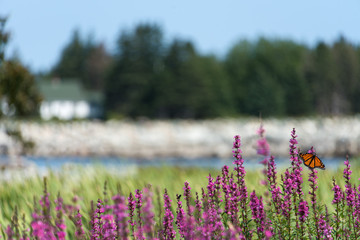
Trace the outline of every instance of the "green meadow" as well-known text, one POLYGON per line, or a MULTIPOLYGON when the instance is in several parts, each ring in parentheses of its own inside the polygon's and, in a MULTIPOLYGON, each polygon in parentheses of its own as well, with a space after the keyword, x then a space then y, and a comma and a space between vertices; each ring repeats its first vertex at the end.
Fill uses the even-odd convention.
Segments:
MULTIPOLYGON (((110 170, 100 166, 84 167, 72 166, 64 168, 59 172, 51 172, 46 176, 47 190, 50 195, 50 199, 53 207, 54 200, 59 193, 64 200, 64 204, 74 204, 74 196, 77 199, 75 204, 78 205, 83 213, 88 213, 91 209, 91 200, 95 203, 100 198, 105 200, 111 201, 111 197, 118 193, 127 196, 136 189, 140 189, 151 186, 153 194, 153 201, 156 211, 163 205, 162 195, 166 187, 172 201, 176 201, 176 194, 183 194, 184 181, 189 181, 193 197, 197 191, 201 197, 201 188, 206 189, 209 173, 214 179, 217 175, 221 175, 221 169, 191 168, 169 167, 152 167, 136 168, 130 171, 129 175, 118 175, 114 169, 110 170)), ((3 229, 9 224, 16 208, 17 208, 19 218, 24 215, 26 224, 31 221, 30 217, 34 207, 34 199, 37 203, 44 192, 44 177, 36 176, 19 181, 3 182, 0 186, 0 205, 1 209, 0 218, 1 225, 3 229)), ((318 188, 317 193, 320 204, 326 204, 330 214, 334 209, 331 203, 333 198, 332 185, 332 179, 335 178, 337 183, 344 189, 343 170, 343 165, 336 170, 318 170, 318 188)), ((270 201, 270 195, 265 193, 268 191, 266 186, 259 184, 265 177, 260 169, 256 170, 246 169, 247 173, 245 179, 249 195, 254 189, 259 194, 263 195, 266 203, 270 201)), ((358 164, 354 164, 355 160, 349 161, 352 165, 351 169, 353 172, 351 181, 356 184, 360 175, 360 168, 358 164)), ((308 197, 308 174, 311 172, 304 166, 303 177, 303 186, 305 197, 308 197)), ((86 228, 89 220, 88 214, 84 214, 85 219, 84 225, 86 228)), ((278 173, 282 173, 285 169, 278 169, 278 173)), ((230 161, 228 165, 231 170, 233 167, 230 161)), ((278 182, 280 182, 280 175, 278 175, 278 182)), ((158 219, 159 213, 154 216, 158 219)), ((72 232, 71 228, 66 231, 72 232)))

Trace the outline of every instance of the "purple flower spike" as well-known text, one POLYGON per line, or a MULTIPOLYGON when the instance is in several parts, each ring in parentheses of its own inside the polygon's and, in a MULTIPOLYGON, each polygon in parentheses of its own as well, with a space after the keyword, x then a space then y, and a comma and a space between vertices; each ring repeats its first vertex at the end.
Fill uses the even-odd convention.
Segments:
POLYGON ((62 199, 59 194, 58 197, 55 201, 56 205, 55 209, 57 213, 56 214, 55 225, 56 223, 56 229, 55 233, 59 240, 64 240, 66 235, 65 229, 67 228, 63 219, 63 199, 62 199))
POLYGON ((238 188, 238 201, 240 204, 242 222, 242 226, 241 227, 247 238, 251 238, 252 233, 249 231, 247 223, 248 223, 247 214, 247 199, 248 197, 247 192, 247 188, 245 182, 245 177, 246 173, 245 169, 243 165, 244 161, 241 154, 242 153, 240 149, 241 144, 239 135, 237 135, 233 138, 235 139, 233 145, 233 156, 235 159, 233 163, 237 166, 234 169, 236 173, 237 182, 238 188))
POLYGON ((318 172, 314 169, 311 169, 311 171, 309 174, 309 180, 308 180, 310 183, 310 189, 309 193, 311 201, 312 207, 313 212, 314 216, 315 227, 317 235, 317 238, 320 239, 319 224, 319 220, 318 213, 316 207, 316 192, 317 188, 318 188, 316 179, 318 178, 317 173, 318 172))
MULTIPOLYGON (((269 159, 270 152, 270 148, 268 143, 264 135, 265 129, 264 129, 262 124, 260 124, 260 127, 257 132, 260 138, 257 141, 257 154, 260 155, 264 156, 264 159, 261 161, 260 162, 264 167, 263 173, 265 176, 266 178, 266 169, 269 159)), ((260 180, 260 184, 263 185, 267 185, 267 181, 263 180, 260 180)))
POLYGON ((177 209, 176 211, 177 215, 176 219, 176 223, 179 233, 180 234, 182 238, 184 238, 186 229, 186 217, 185 212, 182 207, 182 201, 180 200, 181 196, 177 194, 177 209))
POLYGON ((317 239, 322 239, 331 240, 333 239, 331 234, 332 228, 333 227, 329 226, 325 220, 325 217, 321 215, 320 214, 319 223, 319 231, 318 236, 320 236, 321 237, 317 239))
POLYGON ((285 177, 282 176, 282 178, 284 189, 284 200, 282 203, 282 213, 285 217, 289 218, 290 217, 291 205, 291 197, 293 192, 294 186, 293 180, 291 175, 288 169, 286 169, 285 173, 285 177))
POLYGON ((143 226, 141 213, 142 201, 143 194, 142 193, 139 189, 136 189, 135 192, 135 197, 137 216, 138 222, 137 226, 138 225, 136 233, 135 232, 136 239, 145 239, 143 235, 143 226))
POLYGON ((190 185, 188 181, 187 181, 184 183, 185 185, 184 189, 183 187, 184 193, 184 197, 186 202, 187 208, 187 215, 190 216, 192 215, 192 212, 190 206, 191 193, 191 189, 190 185))
POLYGON ((294 127, 291 133, 290 146, 289 144, 290 150, 290 158, 292 166, 292 177, 294 181, 294 189, 295 189, 298 196, 298 198, 302 198, 303 193, 301 185, 302 185, 303 181, 302 176, 302 172, 301 161, 298 156, 298 151, 296 145, 298 143, 296 137, 297 139, 297 137, 295 129, 294 127))
POLYGON ((152 193, 148 188, 144 188, 143 190, 144 196, 144 206, 142 211, 143 221, 143 230, 146 235, 147 235, 147 239, 152 239, 152 234, 154 227, 155 223, 154 216, 155 216, 153 211, 154 209, 154 207, 152 201, 152 193))
POLYGON ((308 204, 305 200, 301 199, 299 203, 298 211, 299 219, 303 224, 307 219, 309 213, 309 209, 308 204))
MULTIPOLYGON (((126 200, 124 196, 116 195, 111 199, 115 202, 114 203, 113 207, 112 205, 113 213, 115 216, 116 231, 116 235, 118 239, 127 239, 129 234, 128 225, 126 219, 129 215, 127 212, 128 208, 126 204, 126 200)), ((133 201, 134 200, 129 200, 129 203, 133 201)))
POLYGON ((269 231, 271 234, 271 229, 267 229, 267 231, 266 232, 265 230, 269 223, 266 219, 266 217, 262 200, 262 197, 258 198, 255 193, 255 189, 250 195, 250 203, 249 203, 252 214, 252 218, 255 222, 257 227, 257 232, 259 239, 263 239, 265 236, 265 231, 269 236, 269 231))
POLYGON ((171 208, 171 201, 169 197, 166 189, 165 188, 164 199, 164 205, 165 211, 163 221, 163 228, 164 226, 163 235, 164 239, 175 239, 176 232, 175 231, 173 228, 173 224, 174 216, 172 213, 171 208))
POLYGON ((338 186, 335 182, 335 179, 333 179, 333 186, 332 191, 334 191, 334 197, 332 201, 333 204, 337 204, 341 203, 341 202, 343 199, 344 195, 342 190, 339 185, 338 186))
POLYGON ((80 210, 77 210, 77 213, 74 218, 74 223, 76 228, 75 235, 76 239, 85 239, 85 233, 83 229, 82 219, 82 215, 80 214, 80 210))
POLYGON ((351 165, 349 162, 348 157, 347 155, 346 161, 343 163, 347 166, 346 167, 343 172, 343 175, 345 179, 345 189, 346 199, 347 205, 351 208, 353 208, 355 205, 355 192, 350 182, 352 172, 350 169, 351 165))
POLYGON ((136 201, 134 199, 132 194, 131 192, 128 198, 128 202, 129 216, 130 219, 127 221, 129 222, 132 233, 134 234, 135 230, 135 227, 136 223, 134 219, 134 214, 136 201))

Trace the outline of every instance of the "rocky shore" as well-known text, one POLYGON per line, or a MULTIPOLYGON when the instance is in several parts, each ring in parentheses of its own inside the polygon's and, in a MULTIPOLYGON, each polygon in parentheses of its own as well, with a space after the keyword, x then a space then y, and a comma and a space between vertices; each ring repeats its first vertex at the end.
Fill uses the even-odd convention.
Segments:
MULTIPOLYGON (((260 124, 259 119, 247 118, 239 119, 224 119, 200 121, 177 120, 169 121, 119 121, 97 122, 84 121, 74 122, 17 122, 11 123, 20 128, 25 139, 32 140, 35 144, 33 155, 40 156, 114 156, 135 158, 152 159, 159 157, 184 157, 188 158, 207 157, 230 157, 232 153, 232 146, 233 136, 237 134, 241 136, 243 153, 245 157, 256 156, 256 141, 258 137, 256 132, 260 124)), ((360 154, 360 117, 348 117, 344 118, 267 119, 262 121, 266 131, 265 135, 270 145, 271 153, 277 157, 288 157, 288 148, 291 129, 295 126, 300 147, 304 152, 313 145, 319 155, 324 156, 339 156, 343 157, 347 154, 355 156, 360 154)), ((14 148, 14 142, 5 134, 3 121, 0 136, 0 144, 3 149, 9 149, 14 148)))

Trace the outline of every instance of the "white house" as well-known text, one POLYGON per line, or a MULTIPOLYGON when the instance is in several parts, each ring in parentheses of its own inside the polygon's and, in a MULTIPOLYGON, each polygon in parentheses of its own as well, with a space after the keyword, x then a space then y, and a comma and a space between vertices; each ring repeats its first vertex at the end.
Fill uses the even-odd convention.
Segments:
POLYGON ((87 90, 82 87, 79 80, 73 79, 65 79, 63 80, 57 79, 51 80, 38 80, 39 89, 44 98, 40 108, 40 115, 42 119, 47 120, 54 118, 65 120, 77 119, 92 118, 101 118, 103 110, 102 107, 102 93, 87 90))

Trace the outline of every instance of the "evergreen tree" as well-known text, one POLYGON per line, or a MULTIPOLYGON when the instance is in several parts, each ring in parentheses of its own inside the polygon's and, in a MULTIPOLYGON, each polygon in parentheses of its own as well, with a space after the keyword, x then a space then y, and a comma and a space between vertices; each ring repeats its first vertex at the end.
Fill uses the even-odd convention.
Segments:
POLYGON ((338 41, 334 43, 333 49, 333 53, 335 65, 336 76, 334 89, 333 102, 333 113, 338 114, 348 114, 352 112, 356 107, 353 105, 352 107, 352 101, 356 101, 359 95, 358 96, 360 86, 359 77, 360 71, 359 69, 360 63, 356 55, 356 52, 353 46, 346 41, 344 37, 340 37, 338 41))
POLYGON ((158 78, 155 78, 155 74, 162 71, 163 65, 162 61, 163 57, 163 36, 160 27, 155 25, 141 24, 134 31, 128 32, 123 32, 119 38, 118 43, 118 50, 112 67, 106 81, 106 106, 107 110, 119 113, 125 116, 135 117, 144 116, 150 116, 154 115, 154 104, 155 100, 154 87, 157 83, 158 78))
POLYGON ((1 81, 0 86, 0 97, 4 102, 5 100, 7 108, 3 109, 5 114, 11 114, 21 117, 32 116, 38 113, 40 103, 42 99, 36 86, 34 78, 32 74, 19 62, 15 60, 11 60, 5 62, 3 66, 4 70, 1 81))
POLYGON ((310 90, 313 96, 313 103, 317 113, 327 115, 333 113, 333 95, 335 87, 336 77, 335 68, 335 64, 331 49, 323 42, 319 42, 316 47, 312 52, 306 69, 306 76, 310 86, 310 90))
POLYGON ((229 81, 231 86, 234 106, 238 114, 249 114, 249 107, 246 105, 249 100, 248 95, 248 79, 250 67, 253 56, 254 48, 253 44, 247 41, 240 41, 231 48, 225 59, 224 66, 229 77, 229 81))
POLYGON ((57 64, 53 67, 51 75, 65 79, 77 79, 81 82, 83 86, 89 89, 99 90, 103 90, 106 72, 109 66, 111 59, 102 43, 96 44, 90 35, 86 41, 82 39, 78 30, 75 30, 72 35, 70 42, 65 47, 62 51, 60 58, 57 64))
POLYGON ((9 37, 9 33, 5 30, 5 26, 7 18, 3 17, 0 16, 0 68, 4 58, 4 53, 5 47, 8 41, 9 37))
POLYGON ((23 117, 37 114, 40 102, 41 102, 41 97, 35 84, 34 78, 30 72, 18 61, 5 59, 4 54, 4 50, 9 37, 9 33, 5 31, 6 18, 0 18, 0 97, 1 105, 0 118, 4 115, 12 116, 13 115, 23 117))

